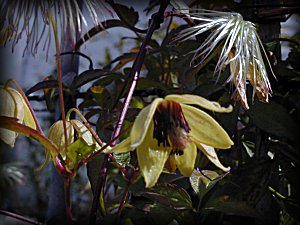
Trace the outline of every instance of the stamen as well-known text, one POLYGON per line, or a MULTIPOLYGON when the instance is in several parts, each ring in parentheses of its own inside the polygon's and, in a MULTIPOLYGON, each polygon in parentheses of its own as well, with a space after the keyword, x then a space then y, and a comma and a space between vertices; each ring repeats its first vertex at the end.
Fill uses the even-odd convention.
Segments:
POLYGON ((158 142, 159 147, 161 144, 165 147, 172 147, 172 154, 182 155, 185 148, 189 140, 188 134, 191 129, 188 124, 185 118, 180 104, 174 101, 169 100, 165 100, 159 104, 153 117, 154 121, 154 127, 153 136, 158 142))

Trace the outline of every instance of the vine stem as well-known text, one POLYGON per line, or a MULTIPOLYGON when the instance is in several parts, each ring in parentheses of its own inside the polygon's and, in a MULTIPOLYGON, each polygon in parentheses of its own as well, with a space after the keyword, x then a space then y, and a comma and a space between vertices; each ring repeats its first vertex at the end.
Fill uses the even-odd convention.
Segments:
MULTIPOLYGON (((164 12, 167 7, 169 3, 169 0, 162 0, 160 6, 159 11, 153 15, 150 21, 150 24, 145 37, 142 43, 139 51, 136 57, 134 62, 129 76, 131 77, 131 85, 127 95, 122 106, 121 112, 119 116, 111 139, 114 139, 119 136, 123 122, 124 122, 125 116, 128 110, 129 105, 138 80, 139 79, 140 71, 146 55, 147 48, 146 48, 151 39, 152 35, 155 30, 159 28, 160 24, 164 21, 164 12)), ((96 222, 97 210, 99 203, 99 199, 101 191, 105 185, 105 183, 107 172, 107 168, 109 156, 106 154, 103 161, 97 183, 97 186, 93 197, 93 201, 90 216, 90 220, 89 225, 95 225, 96 222)), ((116 143, 115 139, 111 144, 113 147, 116 143)))
POLYGON ((17 214, 3 210, 0 210, 0 214, 11 217, 17 220, 29 223, 29 224, 38 225, 46 225, 37 221, 35 221, 30 219, 17 214))
MULTIPOLYGON (((51 25, 52 25, 55 42, 56 54, 56 61, 57 67, 58 81, 59 97, 59 101, 61 109, 61 116, 63 123, 64 136, 65 144, 65 153, 67 150, 68 139, 67 135, 66 120, 65 110, 63 94, 62 73, 61 63, 60 54, 60 48, 57 34, 57 30, 55 21, 53 17, 49 11, 49 17, 51 21, 51 25)), ((65 178, 64 176, 64 181, 65 201, 68 225, 73 225, 70 196, 70 185, 71 179, 70 181, 70 176, 66 176, 65 178)))
POLYGON ((56 56, 57 69, 58 79, 59 98, 59 99, 61 110, 61 115, 63 123, 64 134, 65 144, 65 151, 67 148, 67 142, 68 144, 67 138, 68 140, 67 133, 66 125, 65 112, 63 94, 62 75, 61 63, 60 56, 60 52, 59 43, 57 35, 57 31, 55 21, 50 12, 49 15, 51 22, 53 30, 55 40, 56 56))
POLYGON ((71 207, 70 190, 71 180, 70 176, 66 175, 68 176, 64 176, 64 183, 65 197, 66 207, 67 221, 69 225, 72 225, 73 224, 72 215, 71 207))

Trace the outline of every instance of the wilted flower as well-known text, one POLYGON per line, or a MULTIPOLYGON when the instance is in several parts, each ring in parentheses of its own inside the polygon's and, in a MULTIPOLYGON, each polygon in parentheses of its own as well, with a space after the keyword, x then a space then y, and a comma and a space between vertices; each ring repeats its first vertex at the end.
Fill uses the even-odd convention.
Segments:
MULTIPOLYGON (((24 121, 26 125, 34 129, 36 129, 36 125, 34 121, 33 117, 30 111, 21 94, 16 90, 12 88, 8 87, 0 86, 0 97, 1 101, 0 106, 0 116, 12 117, 17 119, 19 123, 23 123, 23 121, 24 121)), ((12 131, 2 128, 0 128, 0 139, 12 147, 14 147, 15 141, 18 135, 16 132, 12 131)))
POLYGON ((254 24, 248 21, 244 21, 242 16, 238 13, 228 12, 222 12, 200 9, 198 10, 190 9, 187 15, 196 22, 199 22, 199 24, 181 31, 176 38, 176 40, 184 41, 210 30, 212 31, 200 46, 200 47, 193 51, 194 55, 191 64, 195 67, 207 61, 209 56, 221 49, 219 58, 215 70, 219 77, 222 70, 230 63, 230 75, 227 82, 232 82, 236 88, 236 93, 233 95, 238 99, 240 99, 245 109, 249 109, 246 96, 246 84, 248 79, 253 87, 253 99, 255 94, 255 93, 262 102, 268 102, 268 97, 272 92, 270 84, 261 52, 261 48, 271 69, 271 67, 260 39, 258 35, 254 24))
POLYGON ((29 0, 19 1, 3 0, 0 5, 0 9, 1 13, 0 18, 1 23, 0 26, 0 46, 4 45, 9 41, 13 41, 13 47, 24 33, 27 37, 26 44, 26 48, 30 48, 32 53, 36 53, 38 45, 43 41, 43 37, 45 37, 44 49, 47 44, 49 49, 51 37, 50 14, 55 19, 56 25, 59 29, 61 40, 66 37, 71 37, 72 40, 66 40, 74 42, 78 33, 82 31, 83 26, 87 27, 87 20, 83 13, 83 5, 87 10, 88 14, 95 26, 101 25, 98 15, 103 13, 102 9, 104 5, 101 0, 87 0, 83 1, 73 0, 62 0, 58 1, 54 0, 47 0, 43 1, 37 0, 29 0))
MULTIPOLYGON (((67 144, 65 146, 65 141, 63 125, 63 121, 59 120, 51 126, 47 135, 47 136, 58 149, 60 154, 66 165, 66 169, 70 171, 75 172, 77 171, 72 171, 79 161, 86 156, 94 151, 100 149, 99 145, 93 137, 91 133, 86 126, 79 121, 75 120, 66 121, 67 144)), ((47 158, 51 155, 53 162, 59 169, 61 165, 60 165, 57 157, 59 152, 51 152, 46 149, 47 158)), ((45 166, 48 160, 46 159, 45 163, 41 167, 45 166)))
POLYGON ((191 95, 168 95, 165 99, 157 98, 149 105, 141 110, 134 123, 129 137, 109 151, 116 152, 127 152, 136 149, 139 165, 147 187, 151 187, 155 185, 164 168, 174 172, 177 167, 183 175, 189 176, 193 171, 198 148, 206 155, 211 162, 224 171, 228 171, 230 169, 223 166, 218 159, 216 152, 214 148, 226 149, 230 147, 233 143, 228 135, 225 131, 213 118, 203 111, 190 105, 197 105, 209 110, 217 112, 230 112, 232 107, 225 108, 220 106, 217 102, 211 102, 199 96, 191 95))

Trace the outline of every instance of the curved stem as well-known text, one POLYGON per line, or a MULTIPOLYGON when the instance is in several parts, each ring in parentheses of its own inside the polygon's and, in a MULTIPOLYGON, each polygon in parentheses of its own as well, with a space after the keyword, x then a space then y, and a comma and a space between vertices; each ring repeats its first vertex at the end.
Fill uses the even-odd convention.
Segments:
POLYGON ((102 141, 96 133, 89 123, 82 114, 77 108, 71 108, 68 112, 66 116, 67 120, 69 119, 71 113, 74 112, 79 116, 84 123, 88 129, 90 131, 97 142, 101 147, 103 146, 103 142, 102 141))
POLYGON ((93 62, 91 58, 85 54, 78 51, 66 51, 68 52, 64 52, 60 53, 61 56, 69 54, 77 55, 81 56, 89 61, 89 70, 94 70, 93 62))

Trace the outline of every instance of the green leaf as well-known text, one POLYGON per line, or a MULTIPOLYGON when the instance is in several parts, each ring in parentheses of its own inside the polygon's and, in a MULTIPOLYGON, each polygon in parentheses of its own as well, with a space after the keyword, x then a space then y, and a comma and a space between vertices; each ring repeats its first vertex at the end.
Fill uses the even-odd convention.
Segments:
POLYGON ((133 7, 130 7, 130 8, 124 5, 119 4, 115 4, 115 6, 116 6, 118 10, 121 15, 121 17, 125 19, 127 23, 132 24, 130 25, 134 25, 138 22, 139 16, 139 15, 137 11, 135 11, 133 7))
POLYGON ((210 199, 206 204, 204 209, 207 210, 219 211, 225 214, 238 216, 253 217, 257 217, 258 215, 256 210, 255 209, 244 202, 233 199, 230 199, 229 196, 224 195, 224 196, 219 197, 214 199, 210 199))
POLYGON ((192 209, 192 202, 190 197, 186 191, 185 190, 174 185, 168 184, 160 184, 162 185, 158 185, 154 188, 149 190, 142 194, 144 195, 144 196, 161 204, 173 207, 175 209, 181 210, 188 209, 192 209))
POLYGON ((298 130, 297 123, 283 106, 271 100, 271 101, 267 104, 256 101, 254 105, 246 112, 251 118, 256 126, 269 133, 278 137, 284 137, 292 141, 299 142, 298 134, 298 130))
POLYGON ((130 161, 130 152, 125 152, 127 153, 114 153, 114 157, 118 163, 124 166, 125 165, 129 165, 130 161))
POLYGON ((83 139, 84 138, 79 138, 81 139, 78 139, 74 142, 68 146, 66 156, 67 154, 67 157, 70 161, 69 168, 71 169, 75 167, 79 162, 80 160, 84 158, 89 154, 93 152, 96 148, 96 144, 92 145, 89 146, 83 139))
POLYGON ((201 170, 201 172, 198 170, 194 170, 192 174, 189 179, 190 179, 190 182, 193 189, 198 195, 200 199, 202 199, 208 191, 212 189, 219 180, 219 178, 218 180, 219 175, 217 172, 208 170, 201 170))
POLYGON ((166 88, 162 83, 154 81, 150 79, 144 78, 139 78, 136 88, 138 90, 144 90, 150 88, 155 89, 166 90, 166 88))
POLYGON ((75 88, 76 88, 80 87, 89 82, 100 78, 103 77, 110 76, 108 75, 116 74, 116 73, 109 70, 100 69, 96 69, 94 70, 87 70, 83 72, 74 79, 72 86, 75 88))

